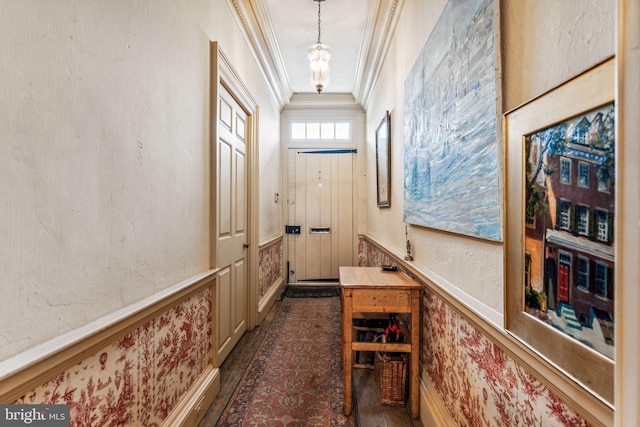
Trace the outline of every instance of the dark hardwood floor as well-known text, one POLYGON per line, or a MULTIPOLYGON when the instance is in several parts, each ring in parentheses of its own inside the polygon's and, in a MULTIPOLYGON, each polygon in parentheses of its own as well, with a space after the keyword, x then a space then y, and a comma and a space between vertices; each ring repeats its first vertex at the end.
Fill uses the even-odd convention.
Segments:
MULTIPOLYGON (((239 342, 220 368, 221 384, 221 389, 199 425, 199 427, 211 427, 215 426, 223 411, 256 351, 275 316, 278 307, 281 301, 277 301, 272 308, 261 325, 245 333, 239 342)), ((369 427, 402 427, 421 426, 420 420, 411 420, 406 407, 379 404, 373 370, 363 369, 354 369, 354 414, 356 426, 369 427)))
POLYGON ((363 427, 405 427, 422 426, 420 420, 415 420, 411 419, 407 406, 398 406, 381 404, 378 400, 378 393, 373 370, 365 369, 354 369, 354 407, 356 411, 356 425, 363 427))

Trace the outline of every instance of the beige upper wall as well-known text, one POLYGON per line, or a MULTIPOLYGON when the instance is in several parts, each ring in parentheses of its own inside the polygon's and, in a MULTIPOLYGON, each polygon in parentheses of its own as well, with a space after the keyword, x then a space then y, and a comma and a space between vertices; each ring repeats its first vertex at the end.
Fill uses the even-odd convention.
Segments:
MULTIPOLYGON (((160 0, 151 3, 132 0, 113 2, 64 0, 56 2, 34 1, 0 2, 0 100, 0 264, 2 297, 0 307, 0 362, 209 269, 209 42, 216 39, 260 108, 259 159, 270 160, 259 165, 263 180, 276 189, 279 182, 279 110, 225 0, 160 0)), ((279 229, 280 214, 273 214, 260 224, 269 236, 279 229)), ((265 200, 265 212, 275 210, 265 200)))
POLYGON ((504 92, 503 96, 505 111, 510 110, 552 89, 562 83, 613 56, 615 51, 616 1, 612 0, 599 1, 509 0, 502 0, 502 47, 504 92))
MULTIPOLYGON (((502 0, 500 5, 503 76, 503 103, 505 111, 544 93, 614 54, 615 46, 615 2, 611 0, 566 1, 546 0, 502 0)), ((375 182, 369 178, 367 212, 367 233, 401 255, 405 254, 405 225, 403 221, 403 194, 404 82, 418 55, 427 40, 447 2, 443 0, 405 0, 398 25, 383 67, 367 109, 367 177, 375 177, 375 164, 374 131, 385 110, 390 110, 392 117, 392 200, 390 209, 377 209, 376 204, 375 182)), ((503 322, 504 268, 502 244, 421 227, 409 226, 409 235, 414 251, 414 265, 441 286, 476 309, 478 313, 501 327, 503 322)), ((498 153, 502 157, 502 146, 498 153)))

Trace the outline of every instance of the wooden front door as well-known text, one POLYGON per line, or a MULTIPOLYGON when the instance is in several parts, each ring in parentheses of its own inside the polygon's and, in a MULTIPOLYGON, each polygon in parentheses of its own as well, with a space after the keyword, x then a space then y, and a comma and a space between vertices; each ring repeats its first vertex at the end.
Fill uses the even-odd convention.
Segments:
POLYGON ((247 159, 247 115, 230 93, 221 84, 218 109, 217 176, 217 217, 218 225, 217 246, 217 265, 219 269, 217 292, 217 344, 218 367, 222 363, 246 330, 247 326, 247 295, 248 291, 247 256, 248 239, 247 232, 247 185, 248 180, 247 159))
POLYGON ((322 280, 339 280, 339 266, 352 266, 354 257, 353 210, 353 167, 355 153, 351 150, 310 150, 290 149, 288 155, 289 193, 288 216, 288 224, 300 226, 300 234, 289 234, 289 283, 298 283, 322 280))

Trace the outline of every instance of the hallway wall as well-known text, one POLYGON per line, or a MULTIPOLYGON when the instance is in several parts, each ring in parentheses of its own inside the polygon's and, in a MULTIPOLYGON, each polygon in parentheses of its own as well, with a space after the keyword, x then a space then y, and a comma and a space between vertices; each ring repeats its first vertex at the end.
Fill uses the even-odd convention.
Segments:
MULTIPOLYGON (((615 46, 615 2, 611 0, 580 2, 579 6, 572 2, 502 0, 501 4, 503 81, 503 111, 507 111, 563 82, 613 55, 615 46), (564 17, 571 17, 568 22, 560 23, 564 17)), ((399 23, 375 89, 367 106, 367 177, 375 177, 375 134, 375 128, 386 110, 391 111, 392 129, 392 201, 390 209, 378 209, 375 204, 376 196, 375 182, 369 181, 367 210, 368 218, 367 233, 398 251, 405 251, 405 226, 403 222, 404 118, 404 84, 408 74, 447 1, 443 0, 416 1, 406 0, 402 9, 399 23)), ((440 285, 469 298, 477 308, 498 325, 502 325, 503 303, 503 245, 420 227, 409 227, 409 236, 416 250, 415 264, 441 277, 443 281, 440 285), (465 268, 461 268, 457 260, 465 258, 465 268)))
MULTIPOLYGON (((500 4, 501 78, 503 113, 549 90, 614 55, 616 43, 616 1, 559 2, 551 0, 535 1, 501 0, 500 4)), ((405 224, 403 220, 404 104, 405 80, 423 46, 429 37, 447 1, 443 0, 416 1, 406 0, 403 5, 399 22, 367 109, 367 227, 366 236, 402 261, 405 251, 405 224), (386 109, 391 112, 392 128, 392 197, 390 210, 376 207, 375 162, 375 129, 386 109)), ((460 325, 470 320, 458 317, 457 306, 465 307, 490 327, 489 332, 472 322, 468 330, 482 341, 487 337, 491 342, 504 331, 504 244, 411 225, 406 228, 413 249, 414 261, 408 264, 428 282, 425 316, 433 316, 436 309, 446 312, 446 324, 438 326, 443 334, 455 337, 454 343, 462 339, 460 325)), ((462 406, 464 399, 470 404, 475 398, 481 407, 495 397, 485 382, 470 381, 463 385, 465 395, 453 400, 447 393, 464 391, 439 389, 440 398, 449 403, 447 409, 454 420, 472 422, 472 416, 462 406)), ((464 348, 450 348, 432 339, 433 325, 425 321, 425 347, 464 353, 464 348)), ((591 420, 603 414, 595 415, 581 407, 581 416, 591 420)), ((500 144, 499 175, 503 173, 502 148, 500 144)), ((612 411, 604 409, 605 419, 612 420, 612 411)), ((434 374, 433 370, 423 365, 423 373, 434 374)), ((488 414, 488 420, 502 420, 494 414, 488 414)), ((511 409, 524 416, 516 403, 511 409)), ((454 370, 461 366, 450 365, 454 370)), ((516 363, 517 372, 522 368, 516 363)))
MULTIPOLYGON (((225 0, 192 0, 187 5, 171 0, 152 3, 128 1, 111 4, 68 0, 61 2, 2 2, 0 13, 3 27, 0 92, 4 101, 0 105, 0 180, 3 184, 0 202, 0 266, 3 295, 0 323, 1 361, 209 269, 209 146, 209 40, 216 40, 260 106, 260 178, 272 195, 280 185, 279 109, 225 0), (26 306, 30 311, 26 319, 21 314, 26 306)), ((280 234, 280 210, 271 197, 261 199, 260 241, 280 234)))
MULTIPOLYGON (((211 272, 209 232, 210 222, 209 114, 210 42, 215 40, 259 109, 258 149, 253 194, 260 194, 252 208, 261 213, 255 246, 281 235, 281 210, 272 197, 281 187, 279 132, 280 107, 249 46, 228 0, 161 0, 153 2, 130 0, 115 2, 67 0, 52 2, 35 0, 0 3, 0 71, 0 129, 0 287, 3 292, 0 307, 0 396, 15 398, 18 389, 35 398, 41 390, 54 404, 61 396, 51 392, 54 383, 16 385, 11 376, 73 345, 100 336, 100 345, 80 350, 85 363, 103 368, 99 377, 133 400, 119 409, 129 410, 155 387, 162 387, 170 397, 154 407, 163 409, 140 421, 140 426, 167 415, 189 388, 196 386, 204 373, 213 381, 210 326, 197 332, 206 340, 184 353, 163 372, 168 383, 140 381, 141 389, 124 390, 147 374, 135 370, 123 384, 121 366, 110 363, 119 351, 126 365, 144 351, 152 366, 161 363, 163 330, 176 339, 191 338, 190 327, 202 327, 199 316, 183 319, 184 310, 194 310, 214 320, 215 289, 188 301, 171 299, 211 272), (135 321, 141 330, 121 328, 118 333, 140 335, 152 330, 157 334, 123 342, 123 336, 108 336, 105 331, 168 299, 171 304, 135 321), (100 361, 102 353, 109 354, 106 365, 100 361)), ((63 374, 66 365, 80 362, 74 355, 60 366, 47 362, 44 375, 63 374)), ((64 383, 81 393, 94 388, 95 384, 64 383)), ((85 415, 98 410, 97 406, 88 406, 85 415)))

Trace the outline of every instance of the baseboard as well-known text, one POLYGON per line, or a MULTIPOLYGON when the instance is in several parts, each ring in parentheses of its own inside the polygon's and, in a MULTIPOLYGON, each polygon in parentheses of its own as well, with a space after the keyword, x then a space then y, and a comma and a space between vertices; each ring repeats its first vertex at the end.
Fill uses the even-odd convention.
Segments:
POLYGON ((420 420, 424 426, 443 427, 456 427, 456 424, 449 414, 433 385, 428 379, 422 378, 420 382, 420 420))
POLYGON ((275 302, 281 295, 284 290, 285 286, 285 280, 281 277, 272 285, 267 293, 259 303, 258 312, 258 324, 262 323, 268 312, 275 302))
POLYGON ((209 365, 209 366, 181 399, 173 410, 166 419, 162 422, 162 426, 169 427, 193 427, 197 426, 204 416, 206 412, 219 392, 220 388, 220 374, 219 369, 209 365))

